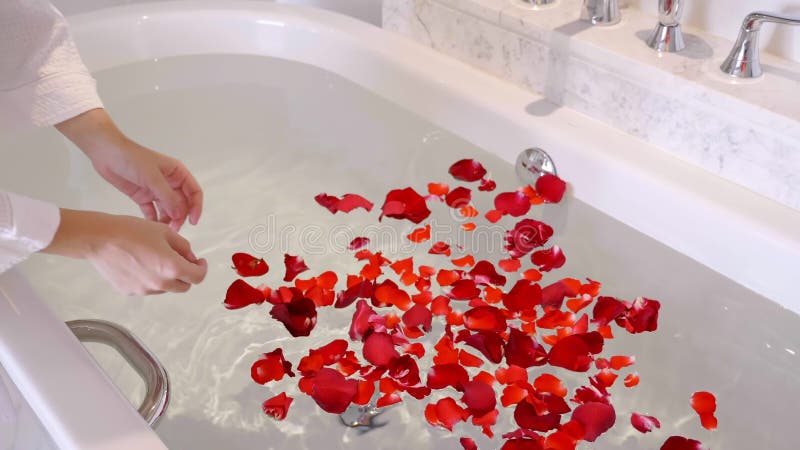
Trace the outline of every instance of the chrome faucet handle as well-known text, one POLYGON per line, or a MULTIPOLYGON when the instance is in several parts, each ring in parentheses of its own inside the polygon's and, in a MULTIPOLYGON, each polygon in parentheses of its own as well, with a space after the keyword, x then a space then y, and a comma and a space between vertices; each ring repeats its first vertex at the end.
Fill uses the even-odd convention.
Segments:
POLYGON ((650 47, 659 52, 678 52, 685 48, 685 44, 680 26, 680 20, 683 7, 683 0, 659 0, 659 21, 651 36, 647 43, 650 47))
POLYGON ((618 0, 584 0, 580 18, 582 20, 590 22, 595 25, 604 26, 609 26, 619 23, 621 19, 621 15, 618 0))
POLYGON ((764 22, 794 25, 800 25, 800 16, 794 16, 760 11, 748 14, 742 24, 738 38, 732 50, 720 67, 722 71, 733 77, 742 78, 756 78, 761 76, 763 72, 760 63, 759 32, 764 22))

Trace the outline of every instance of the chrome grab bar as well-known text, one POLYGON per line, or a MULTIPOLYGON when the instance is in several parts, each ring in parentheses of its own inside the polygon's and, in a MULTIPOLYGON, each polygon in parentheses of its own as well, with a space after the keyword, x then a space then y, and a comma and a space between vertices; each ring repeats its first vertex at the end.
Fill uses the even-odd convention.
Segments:
POLYGON ((170 386, 168 375, 165 369, 152 352, 137 338, 129 331, 121 326, 111 322, 99 320, 76 320, 67 322, 68 327, 81 342, 93 342, 107 345, 115 349, 135 370, 144 380, 146 388, 146 393, 138 412, 151 427, 155 428, 168 406, 170 386))

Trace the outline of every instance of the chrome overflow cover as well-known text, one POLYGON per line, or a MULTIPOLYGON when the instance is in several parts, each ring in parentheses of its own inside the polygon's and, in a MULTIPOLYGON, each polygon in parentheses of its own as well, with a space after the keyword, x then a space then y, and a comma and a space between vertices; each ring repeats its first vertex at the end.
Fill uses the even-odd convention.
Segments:
POLYGON ((371 403, 364 406, 352 405, 343 413, 340 415, 340 419, 343 425, 353 428, 366 428, 368 429, 379 428, 387 424, 385 423, 377 423, 372 420, 384 412, 385 408, 379 408, 371 403))
POLYGON ((539 177, 545 174, 557 175, 557 171, 554 163, 551 157, 542 149, 534 147, 525 150, 521 152, 517 159, 515 168, 518 179, 521 183, 534 186, 539 177))

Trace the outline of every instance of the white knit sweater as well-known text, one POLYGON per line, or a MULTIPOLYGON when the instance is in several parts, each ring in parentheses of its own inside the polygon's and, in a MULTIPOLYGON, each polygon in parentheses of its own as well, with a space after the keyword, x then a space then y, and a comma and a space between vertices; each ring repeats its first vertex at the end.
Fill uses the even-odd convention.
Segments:
MULTIPOLYGON (((35 126, 47 126, 56 124, 102 105, 97 93, 95 81, 81 60, 63 17, 47 0, 0 0, 0 130, 19 130, 35 126)), ((59 224, 60 214, 56 206, 0 190, 0 273, 50 244, 59 224)), ((5 155, 0 164, 14 164, 13 158, 5 155)))

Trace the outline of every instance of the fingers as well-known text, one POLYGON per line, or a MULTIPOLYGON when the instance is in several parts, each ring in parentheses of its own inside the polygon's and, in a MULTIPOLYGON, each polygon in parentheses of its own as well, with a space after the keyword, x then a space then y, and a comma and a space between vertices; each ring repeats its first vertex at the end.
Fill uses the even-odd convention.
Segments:
POLYGON ((198 259, 192 251, 188 241, 176 233, 172 232, 167 233, 167 241, 171 247, 180 257, 176 258, 177 270, 175 278, 182 281, 194 284, 202 282, 206 275, 207 271, 207 262, 202 259, 198 259))
POLYGON ((187 212, 187 208, 185 199, 171 187, 159 170, 145 180, 147 185, 154 195, 158 205, 172 220, 179 221, 185 220, 187 212))
POLYGON ((203 192, 199 184, 193 176, 185 168, 187 175, 181 187, 181 189, 189 206, 189 221, 192 225, 196 225, 199 221, 203 207, 203 192))

